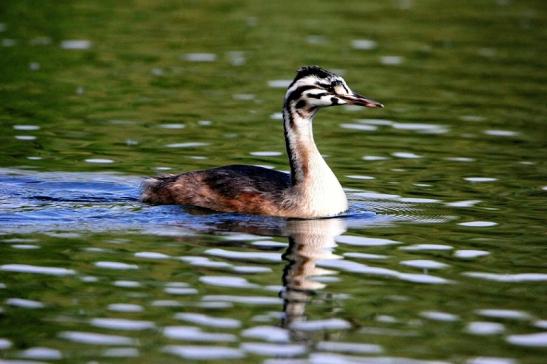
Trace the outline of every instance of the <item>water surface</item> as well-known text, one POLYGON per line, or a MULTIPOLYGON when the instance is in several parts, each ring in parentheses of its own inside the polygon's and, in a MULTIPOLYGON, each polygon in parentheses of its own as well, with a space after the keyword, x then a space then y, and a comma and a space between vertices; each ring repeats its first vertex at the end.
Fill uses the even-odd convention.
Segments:
POLYGON ((545 5, 540 1, 462 1, 447 6, 434 1, 264 2, 135 2, 130 5, 106 1, 45 4, 6 1, 0 5, 0 217, 0 359, 7 362, 183 362, 188 361, 293 363, 541 363, 547 351, 545 241, 547 178, 545 143, 547 42, 545 5), (138 202, 139 185, 145 176, 238 163, 260 165, 287 171, 279 111, 284 89, 299 65, 316 64, 342 73, 352 88, 387 105, 382 111, 338 107, 320 112, 314 126, 317 144, 347 191, 351 207, 346 215, 334 219, 300 220, 218 213, 177 206, 150 206, 138 202))

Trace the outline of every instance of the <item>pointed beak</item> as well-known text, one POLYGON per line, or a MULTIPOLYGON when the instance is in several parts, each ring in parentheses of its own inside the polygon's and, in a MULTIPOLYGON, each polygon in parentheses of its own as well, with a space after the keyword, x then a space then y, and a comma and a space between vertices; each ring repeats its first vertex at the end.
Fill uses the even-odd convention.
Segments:
POLYGON ((342 96, 338 95, 339 98, 341 98, 347 102, 348 104, 357 105, 369 108, 382 108, 385 106, 384 105, 376 101, 367 98, 361 95, 355 93, 351 95, 346 95, 342 96))

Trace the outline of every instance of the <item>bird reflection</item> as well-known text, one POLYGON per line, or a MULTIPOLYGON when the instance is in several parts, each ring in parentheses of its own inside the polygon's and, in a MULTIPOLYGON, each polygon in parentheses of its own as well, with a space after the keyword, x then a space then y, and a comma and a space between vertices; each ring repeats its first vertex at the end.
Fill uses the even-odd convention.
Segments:
POLYGON ((317 290, 324 288, 325 284, 315 279, 321 276, 334 274, 334 272, 316 266, 317 261, 321 259, 341 259, 341 257, 334 255, 332 251, 336 244, 334 239, 346 231, 346 222, 339 218, 304 220, 288 220, 287 227, 289 246, 282 258, 288 262, 284 269, 282 279, 283 289, 280 294, 284 303, 284 317, 282 321, 282 327, 290 327, 294 321, 305 320, 305 313, 306 305, 317 290))

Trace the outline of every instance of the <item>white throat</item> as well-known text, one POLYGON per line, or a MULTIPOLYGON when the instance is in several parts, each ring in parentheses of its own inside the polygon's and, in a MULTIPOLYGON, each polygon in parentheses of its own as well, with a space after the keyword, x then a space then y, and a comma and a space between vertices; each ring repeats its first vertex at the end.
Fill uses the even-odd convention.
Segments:
POLYGON ((347 210, 348 205, 346 196, 338 180, 321 155, 314 141, 312 126, 312 120, 315 112, 305 113, 299 113, 289 106, 284 108, 284 121, 285 135, 291 167, 292 189, 292 198, 305 217, 323 217, 337 215, 347 210))

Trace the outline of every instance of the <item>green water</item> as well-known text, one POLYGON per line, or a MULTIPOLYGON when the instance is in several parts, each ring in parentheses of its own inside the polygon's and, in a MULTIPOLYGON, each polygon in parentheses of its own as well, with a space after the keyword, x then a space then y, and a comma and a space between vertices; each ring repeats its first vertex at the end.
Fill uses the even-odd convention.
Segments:
POLYGON ((334 363, 439 361, 457 363, 543 363, 547 352, 545 240, 547 180, 546 135, 547 102, 547 7, 543 1, 283 1, 143 1, 85 1, 70 2, 2 1, 0 10, 0 361, 166 363, 199 360, 276 363, 281 357, 290 362, 334 363), (351 88, 385 104, 384 110, 333 108, 319 112, 314 127, 316 142, 348 193, 353 210, 362 218, 312 222, 214 215, 173 207, 149 207, 134 200, 141 176, 239 163, 262 165, 288 170, 279 114, 285 89, 272 81, 291 80, 299 66, 315 64, 342 73, 351 88), (202 313, 211 317, 184 316, 180 313, 202 313))

